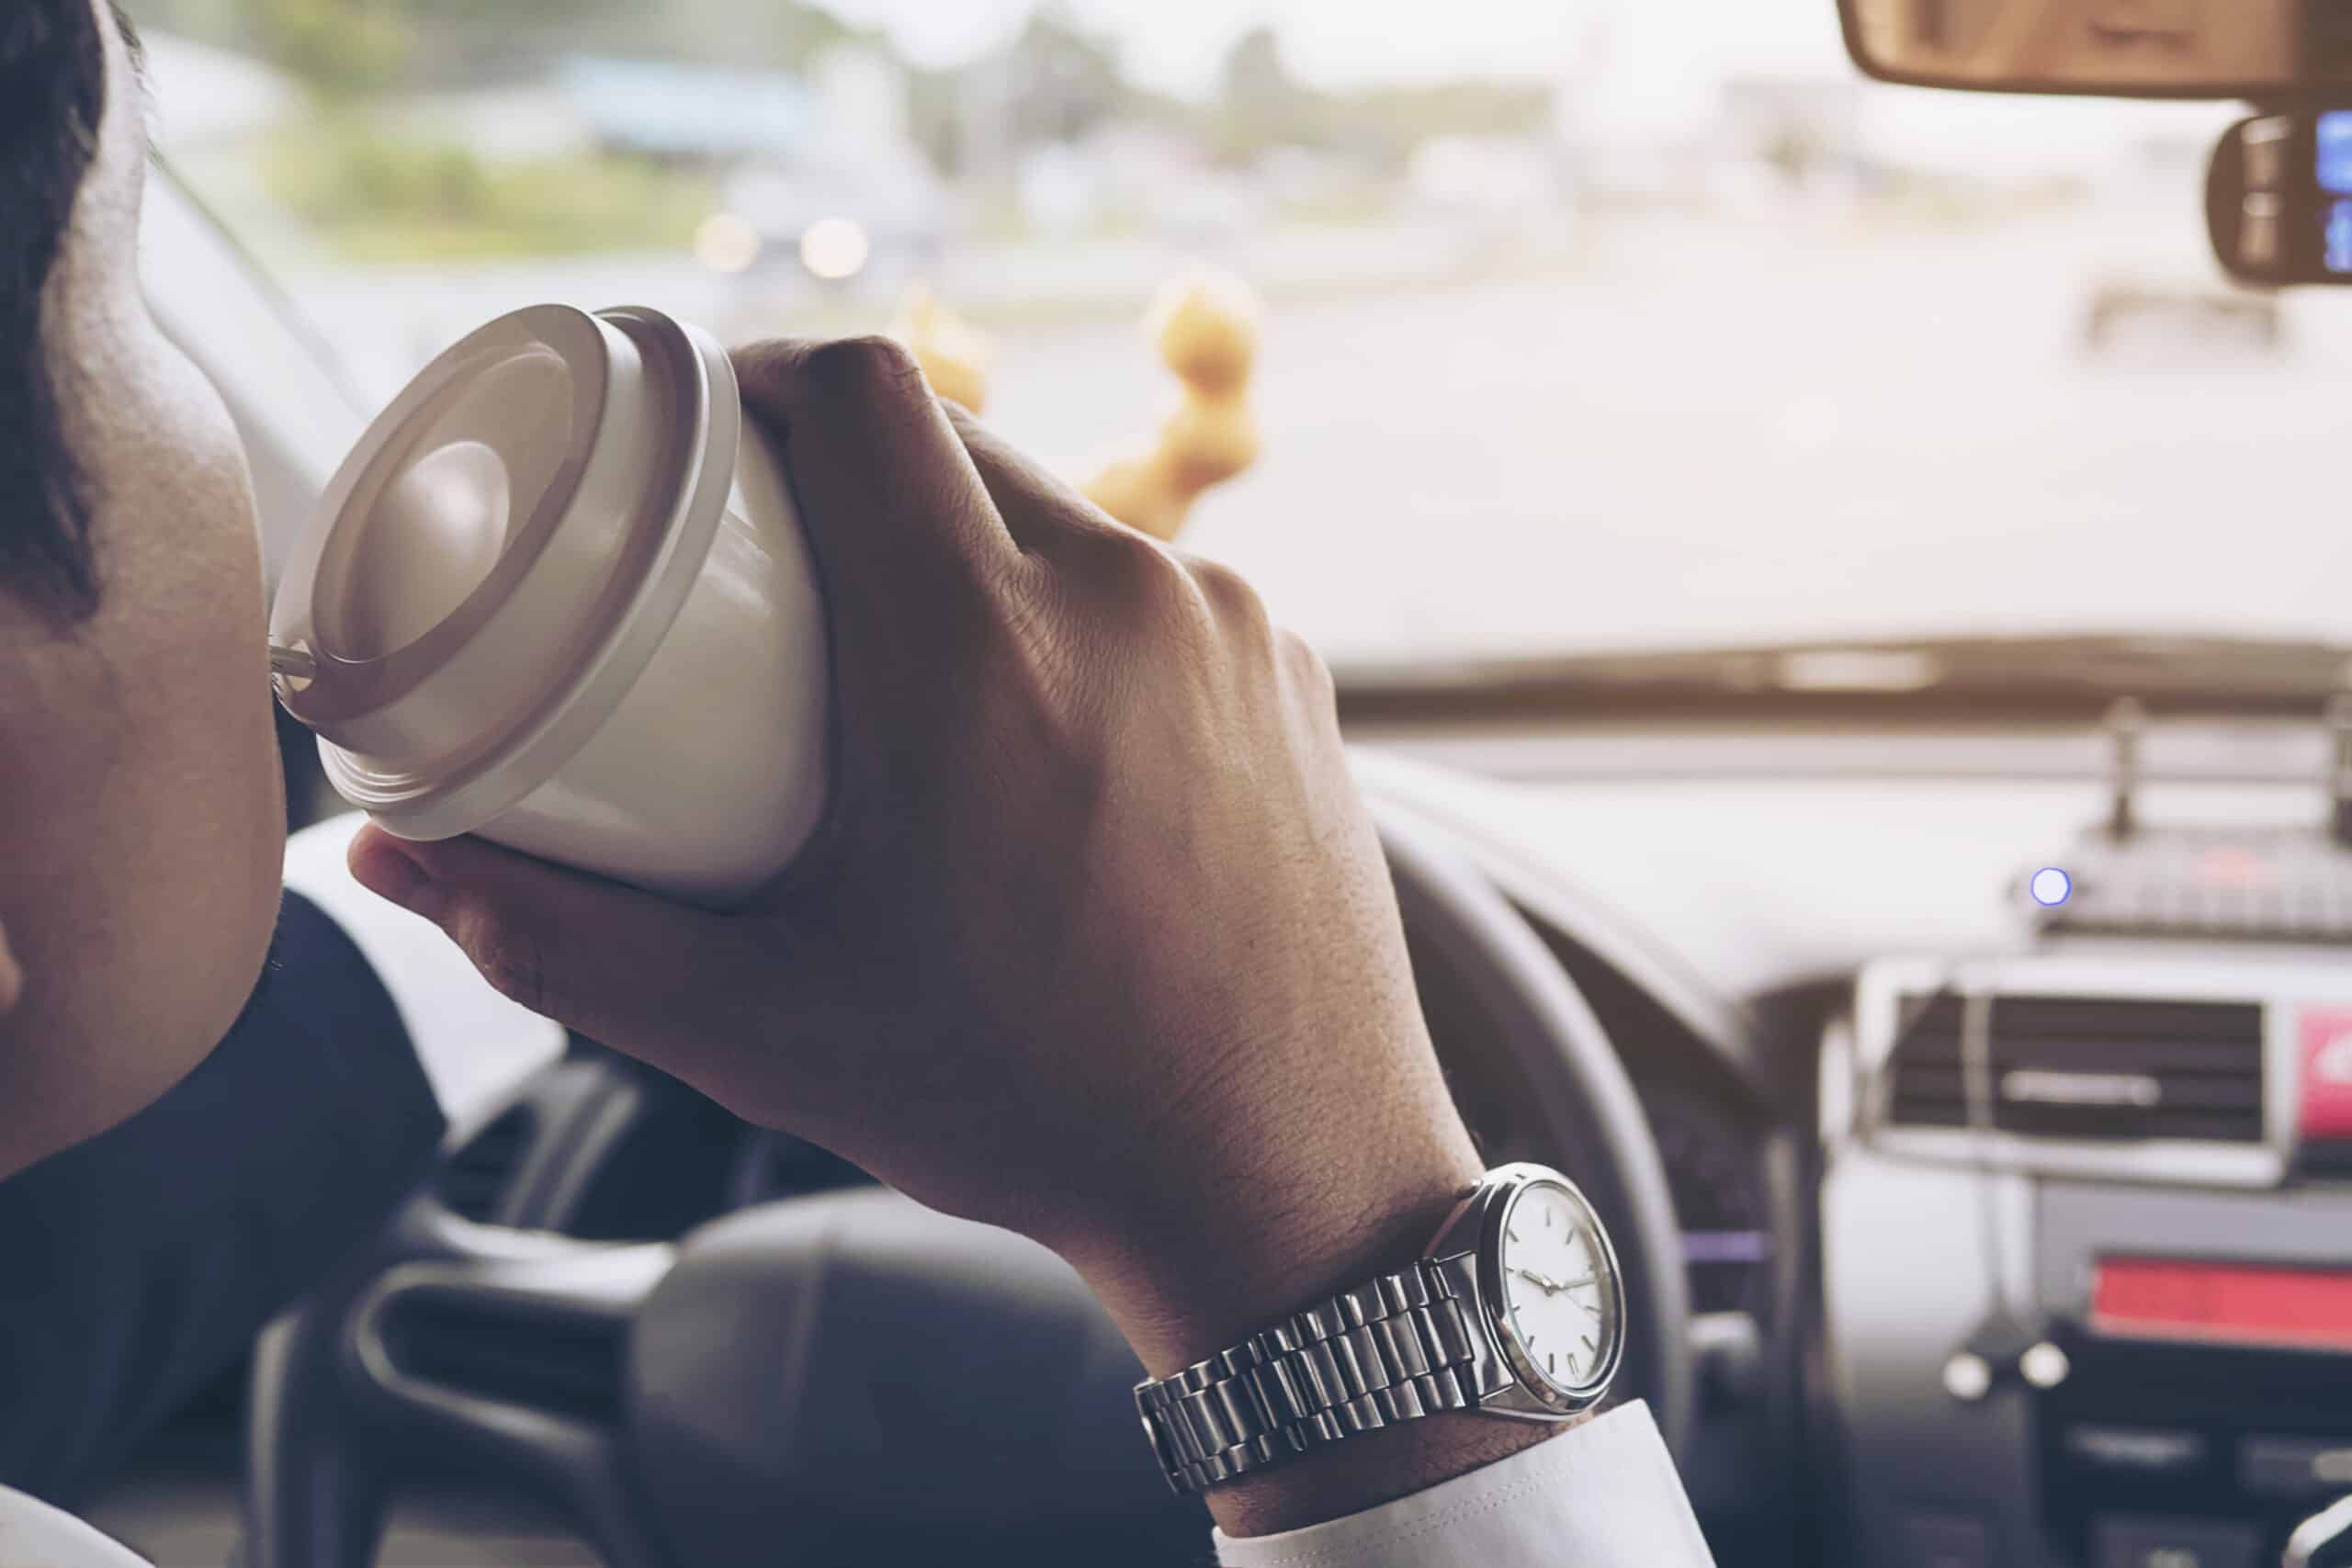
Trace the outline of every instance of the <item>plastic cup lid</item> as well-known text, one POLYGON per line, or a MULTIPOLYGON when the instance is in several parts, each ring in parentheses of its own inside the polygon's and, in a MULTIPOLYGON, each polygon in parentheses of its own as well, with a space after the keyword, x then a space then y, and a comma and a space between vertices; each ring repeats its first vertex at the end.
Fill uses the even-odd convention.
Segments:
POLYGON ((731 476, 739 417, 731 369, 715 343, 655 311, 536 306, 493 321, 440 355, 378 416, 340 469, 287 565, 272 615, 281 702, 322 738, 322 756, 337 786, 398 830, 426 838, 469 830, 560 765, 551 730, 575 750, 650 658, 701 566, 731 476))

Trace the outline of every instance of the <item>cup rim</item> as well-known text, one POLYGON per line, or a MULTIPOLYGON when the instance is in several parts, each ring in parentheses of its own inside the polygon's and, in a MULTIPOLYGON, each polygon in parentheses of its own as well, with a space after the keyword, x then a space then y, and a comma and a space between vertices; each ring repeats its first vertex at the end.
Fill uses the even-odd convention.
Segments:
POLYGON ((407 695, 461 652, 537 563, 573 504, 605 419, 612 390, 609 359, 595 316, 570 306, 542 305, 510 312, 476 330, 435 358, 379 414, 338 469, 281 573, 271 641, 309 653, 314 668, 300 683, 278 682, 279 697, 293 716, 314 728, 381 709, 407 695), (456 395, 476 370, 533 348, 551 350, 563 359, 572 381, 573 417, 564 453, 528 515, 509 526, 508 537, 492 569, 449 613, 418 637, 377 657, 351 658, 325 647, 318 626, 316 600, 322 580, 340 580, 339 554, 351 547, 338 524, 361 491, 389 484, 402 457, 423 435, 431 410, 456 395))
POLYGON ((741 412, 733 367, 724 349, 707 334, 650 307, 613 307, 594 315, 631 338, 664 391, 676 446, 664 471, 678 475, 665 516, 647 526, 653 545, 633 583, 621 584, 572 675, 558 682, 525 716, 489 737, 454 765, 424 770, 383 767, 321 735, 322 764, 336 790, 397 836, 426 841, 474 831, 548 782, 597 733, 653 658, 697 581, 727 505, 741 437, 741 412))

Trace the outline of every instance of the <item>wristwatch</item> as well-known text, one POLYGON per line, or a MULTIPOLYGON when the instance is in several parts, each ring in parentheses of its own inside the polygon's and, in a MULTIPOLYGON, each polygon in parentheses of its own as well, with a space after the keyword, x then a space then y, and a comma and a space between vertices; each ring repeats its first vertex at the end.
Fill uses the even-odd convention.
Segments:
POLYGON ((1311 1305, 1178 1373, 1136 1385, 1135 1396, 1147 1435, 1173 1490, 1186 1495, 1358 1433, 1452 1409, 1537 1422, 1566 1421, 1602 1400, 1623 1358, 1625 1313, 1622 1277, 1605 1229, 1584 1195, 1561 1173, 1538 1164, 1517 1163, 1497 1167, 1455 1207, 1419 1260, 1311 1305))

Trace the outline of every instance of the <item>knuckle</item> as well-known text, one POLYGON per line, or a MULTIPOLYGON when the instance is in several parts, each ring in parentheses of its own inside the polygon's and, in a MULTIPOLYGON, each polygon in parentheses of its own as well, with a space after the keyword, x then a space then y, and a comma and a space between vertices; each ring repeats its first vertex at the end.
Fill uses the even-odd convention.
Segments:
POLYGON ((1189 581, 1216 638, 1235 656, 1259 666, 1271 665, 1276 649, 1276 632, 1261 596, 1239 572, 1220 562, 1191 558, 1186 564, 1189 581))
POLYGON ((1148 613, 1164 608, 1185 593, 1186 580, 1182 567, 1166 548, 1140 533, 1120 525, 1084 537, 1085 574, 1091 582, 1099 584, 1108 602, 1123 611, 1148 613))
POLYGON ((1264 604, 1253 586, 1239 572, 1222 562, 1196 558, 1188 564, 1195 585, 1221 623, 1227 626, 1271 637, 1271 624, 1264 604))
POLYGON ((918 362, 904 344, 886 335, 870 334, 826 341, 810 348, 802 360, 802 372, 811 390, 818 395, 865 401, 900 397, 917 389, 928 398, 928 388, 918 362))
POLYGON ((742 395, 756 405, 781 406, 786 402, 800 367, 814 345, 805 340, 794 338, 770 338, 740 346, 729 354, 742 395))
POLYGON ((1306 639, 1286 627, 1277 633, 1282 658, 1288 671, 1306 694, 1319 705, 1329 705, 1336 700, 1336 684, 1327 661, 1306 639))

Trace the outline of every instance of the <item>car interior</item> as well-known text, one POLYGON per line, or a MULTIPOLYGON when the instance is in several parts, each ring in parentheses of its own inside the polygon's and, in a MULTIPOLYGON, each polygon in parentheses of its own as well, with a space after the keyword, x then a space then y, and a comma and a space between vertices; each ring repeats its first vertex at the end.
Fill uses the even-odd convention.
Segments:
MULTIPOLYGON (((142 245, 158 319, 222 388, 247 443, 274 563, 380 400, 440 345, 517 302, 655 299, 732 337, 895 327, 995 425, 1081 479, 1180 386, 1133 324, 1162 281, 1204 260, 1256 342, 1244 455, 1183 497, 1115 497, 1240 570, 1331 659, 1343 725, 1395 874, 1421 996, 1453 1091, 1487 1159, 1551 1162, 1589 1193, 1618 1243, 1632 1318, 1620 1395, 1650 1403, 1719 1562, 1930 1568, 2229 1568, 2351 1561, 2352 1508, 2352 545, 2341 526, 2352 272, 2352 9, 2335 0, 1813 0, 1270 6, 997 6, 986 28, 888 6, 683 5, 666 24, 543 0, 490 25, 410 5, 401 50, 307 76, 254 6, 132 3, 149 37, 161 129, 142 245), (664 239, 584 240, 581 211, 494 232, 551 168, 664 239), (761 71, 823 125, 822 157, 782 117, 689 112, 763 92, 761 71)), ((485 1020, 438 1171, 391 1222, 148 1445, 91 1517, 157 1560, 279 1567, 437 1562, 1202 1562, 1207 1517, 1170 1494, 1135 1421, 1136 1360, 1070 1269, 1028 1241, 918 1208, 821 1148, 752 1124, 596 1042, 485 1020)), ((352 823, 294 726, 284 734, 297 869, 332 883, 352 823)))

